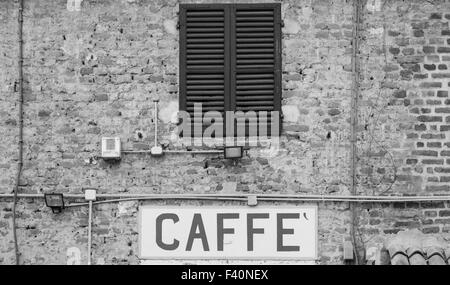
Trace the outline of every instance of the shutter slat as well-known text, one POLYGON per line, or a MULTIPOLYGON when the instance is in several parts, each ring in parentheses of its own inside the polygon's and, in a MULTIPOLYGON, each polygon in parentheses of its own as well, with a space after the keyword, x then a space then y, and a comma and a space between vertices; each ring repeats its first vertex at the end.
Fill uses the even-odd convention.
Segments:
POLYGON ((241 101, 246 102, 247 100, 260 101, 269 101, 273 103, 273 95, 265 96, 259 96, 259 93, 258 96, 253 95, 247 96, 239 96, 241 97, 237 98, 237 101, 241 101))
POLYGON ((194 106, 194 104, 199 103, 203 104, 202 105, 202 110, 204 107, 213 106, 223 107, 223 103, 222 102, 210 101, 191 101, 193 102, 188 102, 188 107, 194 106))
MULTIPOLYGON (((187 27, 204 27, 206 25, 205 23, 201 22, 197 23, 192 22, 187 24, 187 27)), ((224 23, 220 22, 209 22, 211 23, 207 23, 208 28, 209 27, 224 27, 224 23)))
POLYGON ((224 97, 222 96, 189 96, 188 94, 187 98, 190 99, 187 101, 200 101, 205 100, 218 101, 222 101, 223 103, 224 97))
POLYGON ((273 90, 256 90, 258 91, 250 90, 237 90, 236 93, 236 95, 243 95, 241 96, 250 95, 255 95, 272 94, 273 96, 273 90))
POLYGON ((273 40, 274 33, 238 33, 237 37, 240 38, 271 38, 273 40))
POLYGON ((206 15, 211 16, 224 16, 224 12, 222 11, 189 11, 186 13, 189 18, 202 17, 206 15))
POLYGON ((187 93, 187 95, 223 95, 224 93, 224 91, 222 90, 189 90, 185 93, 187 93))
MULTIPOLYGON (((194 52, 194 51, 190 51, 189 49, 202 49, 201 53, 209 52, 208 51, 208 49, 211 49, 210 53, 223 53, 224 51, 224 44, 210 44, 204 43, 206 44, 197 43, 199 44, 188 44, 187 46, 188 50, 187 53, 194 52)), ((197 51, 195 51, 195 52, 199 52, 197 51)))
MULTIPOLYGON (((206 112, 209 111, 224 111, 224 108, 222 103, 222 106, 206 107, 202 107, 202 111, 206 112)), ((194 112, 194 107, 192 107, 188 106, 186 109, 187 111, 191 111, 194 112)))
POLYGON ((224 28, 210 27, 202 27, 196 28, 192 27, 194 28, 188 28, 186 29, 188 33, 222 33, 223 36, 224 28))
POLYGON ((237 54, 241 54, 256 53, 272 53, 273 55, 274 49, 262 49, 258 47, 260 46, 255 46, 254 48, 250 49, 242 48, 238 48, 238 50, 237 54))
POLYGON ((236 23, 236 26, 239 27, 272 27, 273 25, 273 24, 269 22, 270 23, 258 22, 239 22, 241 23, 236 23))
MULTIPOLYGON (((202 49, 189 49, 191 50, 187 51, 187 54, 222 54, 223 56, 224 50, 225 49, 208 49, 209 46, 207 46, 203 45, 198 47, 202 49)), ((193 47, 188 47, 191 48, 193 47)))
MULTIPOLYGON (((209 54, 189 54, 188 56, 187 54, 187 59, 198 59, 211 58, 211 55, 209 54)), ((214 58, 224 58, 224 55, 216 54, 218 55, 214 55, 214 58)))
POLYGON ((237 90, 255 90, 253 89, 260 90, 264 90, 273 89, 274 87, 274 85, 237 85, 237 90))
POLYGON ((237 32, 273 32, 273 27, 260 28, 254 27, 250 27, 248 28, 236 28, 237 32))
MULTIPOLYGON (((224 20, 224 18, 222 17, 195 17, 189 18, 189 16, 187 20, 188 26, 190 23, 201 22, 209 22, 207 23, 214 22, 223 22, 224 20)), ((206 24, 205 24, 206 26, 208 25, 206 24)))
POLYGON ((268 101, 249 101, 248 102, 248 98, 245 98, 246 100, 242 102, 239 102, 238 106, 250 106, 252 107, 257 106, 261 107, 266 106, 273 106, 273 102, 272 100, 268 101))
POLYGON ((189 85, 195 85, 212 84, 221 84, 222 87, 224 82, 223 80, 190 80, 188 79, 187 81, 189 85))
POLYGON ((244 107, 242 106, 238 106, 237 105, 236 110, 241 111, 270 111, 274 110, 273 105, 269 106, 261 106, 257 105, 259 106, 248 106, 244 107))
POLYGON ((241 11, 237 11, 236 14, 238 16, 244 16, 242 17, 249 16, 273 16, 273 11, 250 11, 252 10, 247 11, 239 10, 241 11))
POLYGON ((193 38, 223 38, 223 33, 189 33, 187 37, 188 39, 193 38))
POLYGON ((248 80, 237 80, 237 84, 240 85, 258 84, 273 84, 274 82, 274 80, 272 79, 250 79, 248 80))
POLYGON ((269 78, 273 78, 273 74, 238 74, 236 77, 236 79, 240 80, 243 79, 258 79, 269 78))
POLYGON ((237 13, 237 22, 250 22, 267 21, 272 21, 273 23, 274 18, 272 17, 257 17, 243 16, 239 16, 237 13))
POLYGON ((196 39, 187 39, 187 43, 190 44, 207 43, 205 44, 212 43, 223 43, 224 41, 224 39, 222 38, 212 38, 210 39, 198 38, 196 39))
POLYGON ((187 90, 219 90, 223 89, 223 84, 221 85, 189 85, 187 86, 187 90))

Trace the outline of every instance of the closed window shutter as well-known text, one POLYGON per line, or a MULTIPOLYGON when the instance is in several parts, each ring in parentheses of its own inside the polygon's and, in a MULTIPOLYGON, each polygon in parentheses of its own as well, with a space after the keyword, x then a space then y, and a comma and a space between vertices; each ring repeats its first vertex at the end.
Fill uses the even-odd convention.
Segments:
MULTIPOLYGON (((201 121, 194 121, 194 103, 202 103, 202 115, 209 111, 217 111, 223 114, 229 104, 230 93, 229 90, 229 67, 230 63, 229 56, 229 31, 229 10, 226 5, 195 5, 188 4, 184 5, 180 5, 180 109, 187 111, 190 115, 194 124, 201 124, 201 121)), ((193 128, 190 134, 194 134, 193 128)))
MULTIPOLYGON (((232 92, 235 96, 232 99, 232 106, 234 110, 244 112, 255 111, 258 115, 260 111, 267 111, 268 115, 273 111, 281 112, 281 53, 280 49, 281 39, 281 25, 280 4, 243 4, 234 6, 232 13, 233 18, 231 31, 233 40, 231 48, 232 60, 232 92)), ((252 128, 257 128, 258 124, 254 125, 247 121, 245 124, 247 135, 252 128)), ((272 119, 269 115, 268 121, 269 125, 272 119)), ((241 123, 239 127, 245 127, 241 123)))
POLYGON ((193 117, 195 103, 202 103, 202 112, 217 111, 224 115, 224 111, 280 111, 281 86, 280 19, 280 4, 180 4, 180 110, 185 110, 193 117))

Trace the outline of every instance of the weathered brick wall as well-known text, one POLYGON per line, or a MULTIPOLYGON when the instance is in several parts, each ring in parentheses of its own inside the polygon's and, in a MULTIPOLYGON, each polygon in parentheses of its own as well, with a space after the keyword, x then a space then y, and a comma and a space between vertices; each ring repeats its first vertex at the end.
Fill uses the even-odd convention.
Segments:
MULTIPOLYGON (((389 194, 422 195, 446 194, 449 190, 450 156, 449 132, 450 114, 448 94, 449 88, 450 39, 449 35, 450 7, 449 1, 368 1, 365 6, 361 27, 361 91, 359 121, 359 193, 368 195, 389 194)), ((362 239, 369 243, 381 244, 386 234, 392 234, 405 229, 417 228, 425 233, 442 233, 448 240, 449 224, 449 204, 443 202, 397 203, 391 205, 365 205, 361 211, 362 239)))
MULTIPOLYGON (((25 81, 24 166, 21 188, 22 193, 43 193, 51 191, 82 194, 81 187, 98 187, 101 193, 255 193, 350 194, 350 122, 352 87, 352 1, 282 1, 283 33, 283 135, 278 153, 268 153, 258 148, 253 149, 236 165, 210 155, 172 155, 159 158, 133 154, 125 155, 120 163, 113 164, 98 160, 101 136, 121 136, 123 149, 146 150, 153 141, 153 99, 160 99, 159 135, 164 146, 174 149, 182 149, 172 118, 177 109, 178 95, 178 47, 177 14, 179 0, 150 1, 136 0, 90 1, 25 1, 24 18, 24 77, 25 81), (80 9, 70 6, 70 2, 80 2, 80 9)), ((448 73, 443 69, 448 63, 448 15, 449 1, 437 5, 392 0, 363 2, 360 45, 361 79, 358 143, 358 193, 370 194, 390 193, 399 194, 445 193, 448 187, 445 173, 449 168, 447 135, 448 73)), ((65 263, 67 247, 78 246, 85 261, 87 209, 68 209, 59 215, 53 215, 40 200, 19 200, 19 240, 24 263, 65 263)), ((0 71, 1 93, 0 126, 1 130, 0 193, 11 193, 16 171, 17 143, 17 92, 13 89, 17 76, 17 2, 8 0, 0 2, 0 71)), ((137 263, 137 203, 97 206, 94 224, 94 260, 101 255, 107 263, 137 263)), ((444 203, 431 208, 408 206, 404 215, 394 206, 372 205, 368 212, 364 206, 360 212, 363 238, 379 242, 387 235, 404 228, 439 227, 439 233, 447 232, 444 203), (418 215, 428 222, 415 223, 418 215)), ((342 263, 342 241, 349 236, 350 212, 347 204, 321 204, 319 208, 319 248, 321 261, 325 263, 342 263)), ((1 200, 0 263, 12 263, 11 200, 1 200)))

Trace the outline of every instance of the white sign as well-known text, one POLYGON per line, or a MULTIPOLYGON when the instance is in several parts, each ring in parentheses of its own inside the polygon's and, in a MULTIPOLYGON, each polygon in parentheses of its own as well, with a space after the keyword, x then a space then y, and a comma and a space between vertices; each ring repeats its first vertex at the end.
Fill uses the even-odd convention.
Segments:
POLYGON ((141 259, 286 259, 309 260, 317 259, 317 205, 310 206, 282 207, 266 207, 262 206, 254 207, 169 207, 141 206, 139 216, 139 255, 141 259))

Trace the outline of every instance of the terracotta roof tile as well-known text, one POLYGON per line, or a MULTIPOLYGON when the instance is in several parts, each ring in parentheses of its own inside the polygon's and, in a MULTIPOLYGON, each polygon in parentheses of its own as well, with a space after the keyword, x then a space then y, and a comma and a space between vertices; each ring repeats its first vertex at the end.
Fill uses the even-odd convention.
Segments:
POLYGON ((390 260, 390 264, 395 265, 443 265, 450 264, 450 244, 440 237, 427 235, 418 230, 410 230, 399 232, 384 244, 389 254, 390 260))

